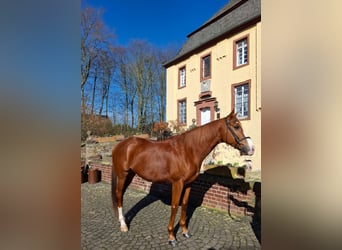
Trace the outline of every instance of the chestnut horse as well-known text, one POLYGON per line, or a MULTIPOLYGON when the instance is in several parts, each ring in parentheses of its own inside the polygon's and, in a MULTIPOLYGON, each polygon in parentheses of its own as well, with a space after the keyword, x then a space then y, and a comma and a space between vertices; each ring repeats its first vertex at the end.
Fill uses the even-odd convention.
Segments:
POLYGON ((184 237, 189 238, 190 236, 186 223, 186 209, 191 188, 191 184, 199 174, 202 161, 218 143, 224 142, 239 150, 241 155, 252 155, 254 152, 254 146, 250 138, 245 136, 240 122, 233 111, 227 117, 214 121, 163 141, 152 141, 136 137, 131 137, 117 144, 112 151, 113 164, 112 173, 112 198, 115 215, 120 223, 121 232, 127 232, 128 230, 123 213, 123 196, 126 189, 132 180, 135 174, 150 182, 168 183, 172 184, 171 214, 167 228, 169 244, 176 245, 177 242, 174 233, 174 224, 182 191, 184 190, 181 208, 181 214, 179 223, 184 237))

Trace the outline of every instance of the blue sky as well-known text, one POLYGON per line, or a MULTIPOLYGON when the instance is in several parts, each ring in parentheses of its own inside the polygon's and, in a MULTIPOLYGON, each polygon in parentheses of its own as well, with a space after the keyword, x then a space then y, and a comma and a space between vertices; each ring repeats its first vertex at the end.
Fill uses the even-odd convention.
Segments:
POLYGON ((172 45, 179 47, 186 41, 186 36, 199 27, 210 18, 221 8, 230 1, 228 0, 172 0, 174 1, 161 0, 86 0, 87 4, 96 7, 101 7, 105 10, 104 17, 104 21, 109 28, 114 29, 117 39, 118 44, 124 46, 132 39, 145 39, 153 45, 162 48, 172 45))

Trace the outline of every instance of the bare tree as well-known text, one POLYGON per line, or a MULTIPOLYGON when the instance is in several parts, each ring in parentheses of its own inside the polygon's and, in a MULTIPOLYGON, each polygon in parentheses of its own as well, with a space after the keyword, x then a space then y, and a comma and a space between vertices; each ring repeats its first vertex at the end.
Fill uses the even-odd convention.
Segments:
POLYGON ((124 123, 128 125, 129 115, 131 116, 130 120, 132 128, 136 123, 139 132, 151 132, 153 128, 153 124, 156 120, 161 121, 165 118, 165 98, 166 94, 165 81, 165 70, 162 64, 165 61, 170 58, 171 50, 167 50, 167 53, 154 47, 146 41, 142 40, 132 40, 126 48, 120 48, 120 53, 118 53, 119 67, 118 82, 123 94, 122 99, 122 105, 124 117, 124 123))
POLYGON ((134 109, 136 97, 137 90, 135 82, 133 80, 133 74, 129 73, 133 70, 132 64, 132 60, 129 56, 127 49, 120 47, 117 54, 118 64, 118 78, 117 76, 118 87, 121 89, 122 93, 121 97, 124 116, 124 123, 126 127, 130 124, 131 127, 134 127, 134 109))
MULTIPOLYGON (((98 70, 94 68, 99 55, 100 55, 102 50, 106 50, 111 43, 115 37, 115 34, 108 29, 105 25, 102 18, 103 13, 103 9, 97 9, 87 6, 82 9, 81 14, 81 77, 82 111, 84 113, 86 109, 85 96, 85 86, 89 79, 89 78, 93 78, 93 84, 96 85, 96 81, 98 70), (90 76, 92 72, 94 75, 90 76)), ((92 107, 95 98, 95 94, 94 92, 92 102, 92 107)), ((92 90, 96 92, 96 86, 93 86, 92 90)))
MULTIPOLYGON (((82 4, 81 17, 81 99, 81 122, 82 138, 84 138, 86 131, 91 130, 92 132, 103 133, 103 126, 102 122, 93 122, 103 119, 101 116, 96 116, 97 108, 100 107, 100 114, 102 114, 104 102, 106 106, 106 114, 108 114, 108 98, 112 74, 111 70, 115 70, 112 67, 115 58, 112 56, 111 60, 106 58, 110 56, 102 56, 109 54, 114 43, 115 35, 104 23, 102 16, 104 11, 101 9, 96 9, 85 5, 84 1, 82 4)), ((106 126, 107 126, 106 131, 110 131, 111 126, 107 121, 106 126)))
POLYGON ((96 54, 94 50, 95 40, 93 36, 98 25, 99 21, 98 15, 95 9, 87 7, 88 8, 83 9, 81 13, 81 80, 82 102, 82 111, 85 112, 85 101, 84 97, 85 95, 84 91, 85 89, 85 85, 89 77, 90 71, 94 61, 96 54))
POLYGON ((112 47, 107 48, 109 49, 105 49, 101 50, 101 53, 99 57, 100 58, 99 62, 101 71, 101 98, 100 105, 99 114, 102 115, 103 109, 105 104, 106 115, 108 118, 108 102, 109 98, 110 88, 115 70, 116 68, 116 61, 115 52, 116 50, 112 47))
POLYGON ((94 114, 95 99, 96 95, 95 97, 97 86, 98 72, 98 68, 95 63, 94 67, 93 84, 92 93, 91 108, 90 113, 93 114, 94 114))
MULTIPOLYGON (((115 34, 108 29, 102 19, 103 9, 97 9, 87 6, 82 6, 81 19, 81 74, 82 112, 83 124, 87 124, 88 117, 105 114, 107 117, 111 116, 115 125, 121 131, 128 133, 137 130, 141 132, 151 132, 153 128, 153 123, 157 121, 162 121, 165 119, 166 92, 166 77, 165 70, 162 64, 175 55, 176 49, 169 48, 162 50, 154 47, 145 40, 132 40, 127 47, 114 47, 115 34)), ((87 130, 82 127, 82 132, 87 130)))
POLYGON ((130 71, 128 72, 136 86, 137 100, 137 120, 138 130, 142 132, 146 124, 147 105, 148 101, 151 97, 151 87, 150 89, 151 76, 154 74, 151 71, 153 49, 150 44, 143 40, 132 40, 128 47, 128 52, 131 63, 130 64, 130 71))

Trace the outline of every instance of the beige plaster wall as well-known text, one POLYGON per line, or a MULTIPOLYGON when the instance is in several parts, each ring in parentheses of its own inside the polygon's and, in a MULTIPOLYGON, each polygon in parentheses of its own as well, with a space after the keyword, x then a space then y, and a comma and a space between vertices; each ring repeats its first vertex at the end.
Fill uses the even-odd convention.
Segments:
MULTIPOLYGON (((250 99, 250 113, 251 119, 241 121, 246 134, 251 137, 256 147, 255 155, 247 158, 252 160, 253 170, 261 170, 261 56, 261 21, 255 25, 241 32, 230 37, 227 37, 213 46, 193 55, 178 63, 167 68, 167 90, 166 117, 167 121, 173 120, 177 120, 177 100, 187 98, 187 128, 192 124, 192 119, 196 117, 196 108, 193 103, 199 100, 200 88, 200 60, 202 56, 211 53, 211 64, 212 66, 210 91, 212 91, 212 97, 216 97, 219 104, 221 118, 229 114, 232 109, 231 98, 231 88, 232 84, 239 83, 247 80, 251 80, 250 99), (249 36, 249 65, 233 70, 233 47, 234 41, 247 35, 249 36), (185 65, 186 67, 186 87, 178 89, 178 69, 185 65)), ((216 161, 220 161, 233 163, 236 162, 243 163, 245 158, 239 156, 236 150, 220 145, 217 152, 224 152, 216 154, 216 161)))

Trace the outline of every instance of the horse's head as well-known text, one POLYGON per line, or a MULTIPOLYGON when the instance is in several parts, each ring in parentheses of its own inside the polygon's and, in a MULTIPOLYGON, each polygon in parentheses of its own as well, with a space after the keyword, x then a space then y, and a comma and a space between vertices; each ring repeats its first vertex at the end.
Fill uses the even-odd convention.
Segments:
POLYGON ((224 119, 226 127, 226 131, 224 141, 228 144, 239 150, 241 155, 253 155, 255 150, 255 147, 250 137, 246 136, 245 135, 241 124, 239 120, 236 116, 236 112, 235 114, 233 109, 232 112, 226 117, 224 119))

